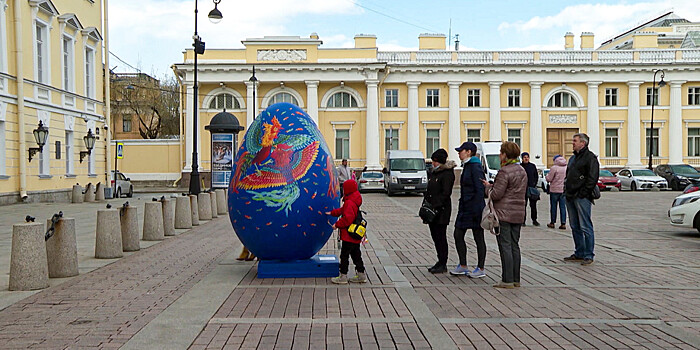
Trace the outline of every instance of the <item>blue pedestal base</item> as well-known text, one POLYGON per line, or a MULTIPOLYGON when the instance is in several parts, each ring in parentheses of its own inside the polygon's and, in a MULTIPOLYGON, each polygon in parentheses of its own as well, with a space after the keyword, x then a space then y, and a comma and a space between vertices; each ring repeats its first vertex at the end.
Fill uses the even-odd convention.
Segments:
POLYGON ((285 261, 271 260, 263 260, 258 262, 258 278, 294 278, 335 277, 339 275, 339 259, 334 255, 318 255, 318 254, 308 259, 302 260, 285 261))

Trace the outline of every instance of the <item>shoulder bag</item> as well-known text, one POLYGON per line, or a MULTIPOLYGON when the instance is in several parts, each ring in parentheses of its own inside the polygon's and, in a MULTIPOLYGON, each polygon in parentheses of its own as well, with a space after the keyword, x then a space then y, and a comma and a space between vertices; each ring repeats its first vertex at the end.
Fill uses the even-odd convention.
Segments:
POLYGON ((487 202, 482 212, 481 227, 485 230, 495 235, 499 234, 498 228, 499 226, 499 221, 494 208, 492 200, 490 194, 490 190, 487 202))
POLYGON ((424 198, 420 209, 419 210, 419 215, 423 221, 423 222, 427 224, 432 223, 437 215, 437 210, 424 198))

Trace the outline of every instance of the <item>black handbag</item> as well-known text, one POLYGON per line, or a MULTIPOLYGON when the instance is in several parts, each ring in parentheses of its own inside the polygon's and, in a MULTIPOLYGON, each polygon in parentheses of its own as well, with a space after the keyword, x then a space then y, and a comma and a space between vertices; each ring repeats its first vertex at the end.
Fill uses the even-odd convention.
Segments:
POLYGON ((528 187, 527 190, 527 194, 530 199, 531 200, 535 201, 540 200, 540 194, 539 190, 535 187, 528 187))
POLYGON ((433 209, 432 205, 425 199, 424 198, 421 207, 419 211, 419 215, 425 224, 426 223, 432 223, 437 215, 437 211, 434 207, 433 209))
POLYGON ((593 190, 592 193, 592 197, 595 201, 596 200, 601 198, 601 193, 599 187, 596 185, 593 190))

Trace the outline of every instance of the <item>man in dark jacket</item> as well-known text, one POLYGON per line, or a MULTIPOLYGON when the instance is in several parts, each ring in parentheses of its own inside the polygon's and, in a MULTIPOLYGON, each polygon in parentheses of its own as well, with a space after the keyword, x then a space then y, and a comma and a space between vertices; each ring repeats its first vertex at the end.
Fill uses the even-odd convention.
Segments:
POLYGON ((573 136, 573 146, 574 154, 570 159, 566 169, 565 191, 567 206, 575 247, 574 254, 563 259, 571 262, 581 261, 581 265, 589 265, 593 263, 594 253, 594 230, 591 215, 594 189, 597 185, 599 174, 599 163, 596 156, 588 149, 589 137, 584 133, 578 133, 573 136))
POLYGON ((446 229, 450 222, 450 218, 452 210, 451 200, 455 179, 454 168, 457 166, 453 160, 447 161, 448 152, 442 148, 435 151, 431 156, 433 169, 428 176, 428 181, 427 190, 424 196, 425 200, 438 212, 435 218, 429 223, 429 227, 436 249, 438 260, 436 264, 427 270, 432 273, 442 273, 447 272, 448 248, 446 233, 446 229))
POLYGON ((528 151, 521 154, 521 165, 525 170, 527 175, 528 181, 528 188, 526 192, 526 205, 529 200, 530 205, 532 222, 535 227, 540 225, 537 219, 537 201, 540 199, 537 197, 531 197, 530 193, 532 187, 536 192, 537 188, 538 176, 537 168, 534 164, 529 162, 530 158, 528 151))

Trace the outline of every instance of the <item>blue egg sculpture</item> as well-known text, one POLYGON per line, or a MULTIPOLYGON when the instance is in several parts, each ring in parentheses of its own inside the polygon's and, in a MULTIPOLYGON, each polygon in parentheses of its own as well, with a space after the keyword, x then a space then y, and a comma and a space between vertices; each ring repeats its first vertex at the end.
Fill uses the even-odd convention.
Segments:
POLYGON ((229 216, 235 232, 245 246, 261 260, 293 260, 310 258, 320 250, 331 236, 336 218, 324 213, 340 206, 339 181, 330 150, 314 121, 298 106, 288 103, 278 103, 272 105, 258 115, 247 131, 235 158, 229 189, 229 216))

